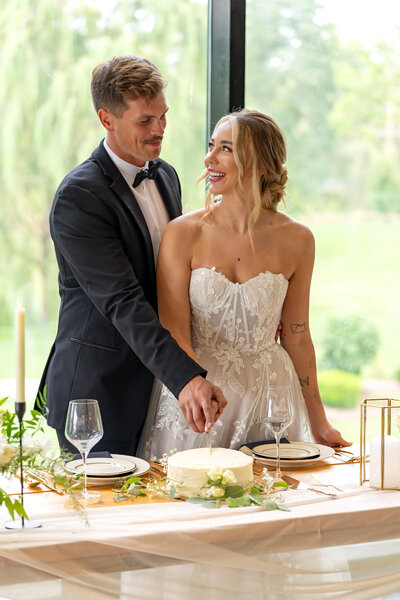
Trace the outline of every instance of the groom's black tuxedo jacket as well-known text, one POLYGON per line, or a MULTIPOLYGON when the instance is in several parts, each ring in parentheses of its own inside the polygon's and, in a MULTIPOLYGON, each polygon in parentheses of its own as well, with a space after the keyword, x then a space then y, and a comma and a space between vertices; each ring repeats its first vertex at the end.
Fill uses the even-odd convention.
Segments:
MULTIPOLYGON (((94 398, 99 401, 104 428, 104 440, 137 440, 143 424, 155 374, 177 396, 184 385, 197 374, 205 375, 204 370, 187 355, 160 324, 157 315, 156 280, 152 243, 145 220, 129 186, 101 143, 92 156, 67 175, 57 190, 50 215, 50 231, 54 244, 59 270, 59 289, 61 301, 57 334, 40 383, 41 392, 47 386, 48 425, 63 431, 69 400, 79 398, 94 398)), ((162 159, 155 181, 171 219, 181 214, 180 184, 175 170, 162 159)))

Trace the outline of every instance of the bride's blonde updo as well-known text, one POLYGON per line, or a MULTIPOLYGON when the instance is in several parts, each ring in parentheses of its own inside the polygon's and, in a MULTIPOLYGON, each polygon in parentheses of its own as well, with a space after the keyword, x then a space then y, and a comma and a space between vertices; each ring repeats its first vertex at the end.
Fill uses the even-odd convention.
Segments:
MULTIPOLYGON (((285 165, 286 157, 286 144, 284 135, 278 126, 272 118, 260 112, 253 110, 243 109, 222 117, 216 125, 215 130, 223 123, 230 122, 232 127, 233 145, 233 155, 238 168, 238 178, 235 184, 234 191, 239 200, 244 199, 249 195, 249 191, 244 188, 242 181, 244 173, 249 166, 252 168, 252 194, 254 201, 253 205, 249 207, 249 217, 248 222, 250 231, 258 219, 261 209, 267 209, 276 211, 279 203, 284 200, 286 183, 288 179, 287 170, 285 165)), ((208 194, 206 201, 206 210, 210 209, 214 201, 211 194, 208 194)), ((208 174, 206 170, 198 180, 204 179, 208 174)))

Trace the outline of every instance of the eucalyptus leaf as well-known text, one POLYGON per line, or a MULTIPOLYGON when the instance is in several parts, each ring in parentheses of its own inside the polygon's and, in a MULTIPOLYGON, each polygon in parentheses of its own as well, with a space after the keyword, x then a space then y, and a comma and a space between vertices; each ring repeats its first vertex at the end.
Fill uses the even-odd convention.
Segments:
POLYGON ((274 501, 268 499, 264 499, 261 504, 265 509, 270 510, 277 510, 278 508, 278 504, 274 501))
POLYGON ((228 497, 235 498, 241 496, 243 496, 244 491, 242 487, 240 486, 237 485, 233 486, 227 486, 225 489, 225 497, 228 498, 228 497))
POLYGON ((249 494, 250 501, 254 504, 258 505, 259 506, 263 506, 265 501, 260 494, 249 494))
POLYGON ((250 496, 247 494, 240 497, 234 498, 228 497, 226 500, 227 505, 231 508, 243 507, 250 506, 251 504, 250 496))
POLYGON ((210 509, 221 508, 221 504, 219 500, 205 500, 202 507, 210 509))
POLYGON ((139 484, 138 483, 142 484, 142 482, 140 478, 136 476, 131 476, 127 478, 125 482, 125 485, 133 483, 135 484, 139 484))
POLYGON ((196 504, 202 504, 206 501, 204 498, 198 497, 194 497, 186 499, 186 502, 196 504))

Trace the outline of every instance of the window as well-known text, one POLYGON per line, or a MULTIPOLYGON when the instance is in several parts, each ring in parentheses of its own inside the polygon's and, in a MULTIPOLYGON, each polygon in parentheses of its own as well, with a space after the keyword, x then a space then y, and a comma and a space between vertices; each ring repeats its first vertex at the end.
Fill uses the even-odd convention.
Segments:
MULTIPOLYGON (((115 54, 135 54, 149 58, 158 66, 168 82, 166 93, 170 109, 162 156, 174 165, 180 175, 183 192, 183 203, 193 208, 198 200, 195 183, 202 170, 206 127, 207 0, 73 0, 22 0, 17 5, 11 0, 3 0, 0 10, 0 18, 3 44, 0 95, 3 117, 0 169, 2 186, 2 200, 0 210, 0 249, 2 266, 0 276, 0 378, 3 382, 0 395, 13 395, 14 357, 10 349, 13 344, 13 310, 18 296, 27 310, 27 377, 36 379, 40 376, 53 338, 59 303, 55 259, 48 231, 48 215, 55 190, 67 172, 89 156, 105 134, 93 110, 90 94, 90 81, 92 68, 115 54)), ((36 392, 36 380, 30 388, 31 398, 36 392)))
MULTIPOLYGON (((246 106, 272 114, 287 136, 289 180, 287 201, 289 214, 308 224, 316 237, 317 254, 311 294, 311 325, 320 370, 334 366, 326 353, 328 329, 337 317, 362 318, 364 346, 371 343, 375 332, 379 335, 378 351, 362 361, 364 393, 371 396, 389 394, 398 389, 393 381, 374 384, 376 379, 394 380, 400 369, 400 312, 398 267, 400 256, 400 180, 398 167, 400 156, 400 35, 400 7, 396 1, 366 2, 359 0, 281 0, 248 0, 246 30, 246 106)), ((346 339, 348 349, 352 351, 353 333, 347 323, 336 322, 336 336, 346 339)))

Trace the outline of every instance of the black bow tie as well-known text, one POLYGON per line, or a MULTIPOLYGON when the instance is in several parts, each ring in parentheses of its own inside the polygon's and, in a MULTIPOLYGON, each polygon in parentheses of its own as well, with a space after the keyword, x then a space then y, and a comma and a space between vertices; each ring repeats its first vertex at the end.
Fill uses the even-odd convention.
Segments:
POLYGON ((133 187, 136 188, 143 180, 147 178, 151 179, 155 179, 156 174, 158 169, 161 165, 160 161, 155 162, 151 161, 150 160, 148 168, 140 171, 136 174, 135 179, 133 183, 133 187))

